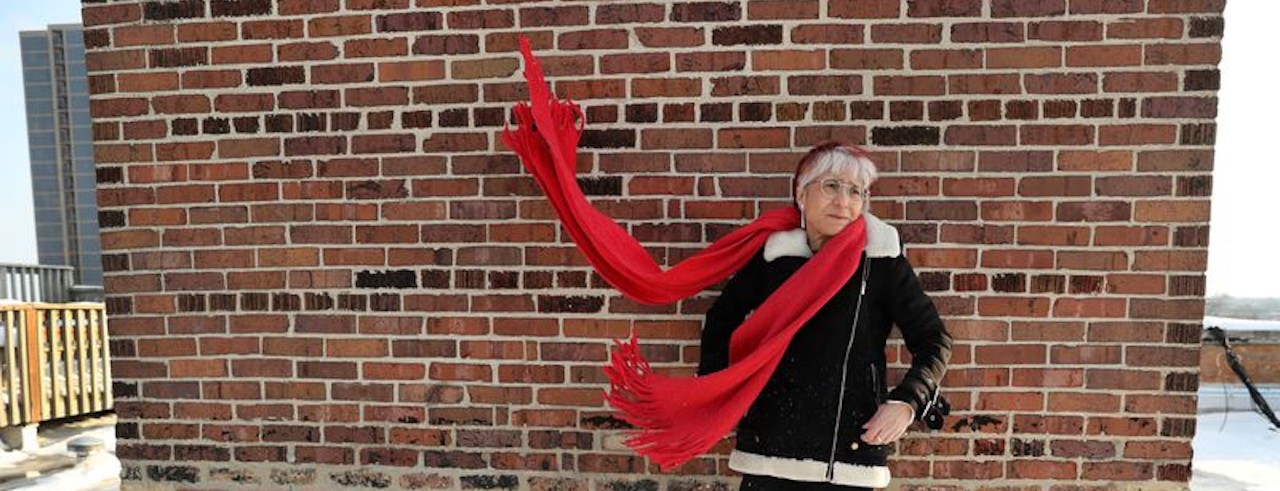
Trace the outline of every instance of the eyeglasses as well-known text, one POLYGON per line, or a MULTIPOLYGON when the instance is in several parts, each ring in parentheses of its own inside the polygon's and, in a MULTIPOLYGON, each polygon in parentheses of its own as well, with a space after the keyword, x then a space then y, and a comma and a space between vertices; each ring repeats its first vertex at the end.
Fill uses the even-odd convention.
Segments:
POLYGON ((818 184, 823 196, 828 199, 835 199, 842 195, 848 198, 852 201, 860 201, 866 199, 867 192, 854 184, 845 182, 838 179, 829 178, 809 183, 812 184, 818 184))

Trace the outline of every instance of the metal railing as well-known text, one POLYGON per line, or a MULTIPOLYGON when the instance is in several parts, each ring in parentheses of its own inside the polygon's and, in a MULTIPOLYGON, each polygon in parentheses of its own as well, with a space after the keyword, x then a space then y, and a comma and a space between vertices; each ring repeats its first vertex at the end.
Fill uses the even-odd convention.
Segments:
POLYGON ((0 263, 0 299, 7 299, 25 302, 65 302, 71 300, 71 292, 74 285, 74 268, 69 266, 29 265, 0 263))
POLYGON ((113 408, 107 320, 104 304, 98 303, 52 304, 48 303, 0 304, 0 344, 0 426, 16 426, 104 411, 113 408))

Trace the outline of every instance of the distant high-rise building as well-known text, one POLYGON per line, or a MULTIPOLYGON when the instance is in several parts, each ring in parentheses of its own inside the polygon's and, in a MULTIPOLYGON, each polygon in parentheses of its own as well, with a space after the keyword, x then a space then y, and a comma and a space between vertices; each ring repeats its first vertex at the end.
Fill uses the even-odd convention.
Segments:
POLYGON ((40 264, 76 267, 76 280, 78 284, 102 285, 101 246, 97 219, 96 184, 82 26, 78 25, 50 25, 47 31, 21 31, 20 39, 38 250, 40 264))

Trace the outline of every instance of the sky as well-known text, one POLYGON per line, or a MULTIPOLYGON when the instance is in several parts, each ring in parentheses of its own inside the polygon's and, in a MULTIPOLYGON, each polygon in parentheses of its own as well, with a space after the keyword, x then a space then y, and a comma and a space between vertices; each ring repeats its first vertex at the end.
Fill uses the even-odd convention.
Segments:
MULTIPOLYGON (((1223 40, 1222 85, 1219 95, 1218 125, 1207 282, 1208 295, 1225 294, 1250 297, 1280 297, 1280 256, 1275 251, 1280 242, 1280 229, 1267 218, 1266 209, 1276 210, 1264 198, 1276 195, 1280 181, 1280 166, 1275 163, 1277 152, 1264 146, 1272 137, 1269 117, 1280 116, 1280 67, 1273 63, 1278 36, 1273 20, 1280 17, 1280 2, 1266 1, 1227 1, 1225 36, 1223 40)), ((79 23, 79 1, 70 0, 49 0, 40 2, 0 1, 0 116, 0 147, 7 154, 0 161, 0 207, 6 219, 0 238, 0 263, 35 263, 37 259, 30 184, 18 35, 19 30, 42 29, 49 24, 79 23)))

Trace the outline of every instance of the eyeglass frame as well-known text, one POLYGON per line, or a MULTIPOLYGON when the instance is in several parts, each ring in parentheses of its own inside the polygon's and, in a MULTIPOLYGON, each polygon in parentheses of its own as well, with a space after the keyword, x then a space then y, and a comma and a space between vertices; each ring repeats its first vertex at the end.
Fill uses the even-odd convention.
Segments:
POLYGON ((805 185, 819 184, 820 191, 825 198, 834 200, 841 194, 853 201, 864 202, 869 198, 869 190, 848 182, 832 177, 827 178, 812 181, 805 185), (825 183, 834 182, 839 184, 840 188, 838 191, 831 192, 827 190, 825 183), (857 193, 852 193, 851 190, 857 190, 857 193))

